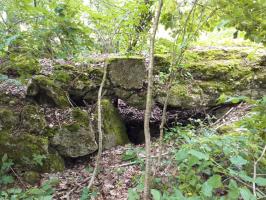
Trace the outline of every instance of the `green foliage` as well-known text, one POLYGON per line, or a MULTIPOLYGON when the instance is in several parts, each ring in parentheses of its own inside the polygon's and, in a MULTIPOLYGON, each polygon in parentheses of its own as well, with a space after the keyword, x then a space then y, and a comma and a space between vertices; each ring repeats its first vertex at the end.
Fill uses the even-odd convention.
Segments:
POLYGON ((14 164, 13 163, 10 159, 9 160, 6 154, 2 157, 2 161, 0 163, 1 164, 0 167, 0 184, 1 188, 2 186, 10 184, 14 182, 14 180, 12 176, 8 175, 8 172, 10 171, 10 167, 14 164))
MULTIPOLYGON (((253 41, 258 42, 262 42, 265 46, 266 42, 266 30, 265 17, 264 10, 266 9, 266 5, 265 1, 261 0, 256 1, 250 0, 242 0, 234 2, 227 0, 217 0, 219 1, 214 0, 212 4, 220 7, 219 11, 220 19, 224 20, 224 25, 230 26, 234 26, 238 30, 246 32, 245 37, 253 41)), ((237 31, 235 35, 237 38, 237 31)))
MULTIPOLYGON (((222 135, 218 135, 214 132, 211 132, 207 129, 200 129, 200 131, 192 126, 182 127, 178 126, 167 131, 165 138, 166 141, 171 141, 175 140, 176 145, 178 148, 175 153, 175 162, 170 165, 174 166, 178 166, 178 174, 172 182, 165 183, 165 186, 159 184, 159 188, 163 193, 163 199, 229 199, 236 200, 241 197, 244 199, 255 199, 249 188, 244 188, 243 182, 247 185, 251 185, 253 181, 252 172, 253 174, 253 161, 257 159, 261 154, 263 143, 261 140, 258 132, 229 133, 222 135), (166 191, 171 188, 173 191, 173 185, 177 185, 173 192, 170 193, 166 191)), ((256 181, 257 187, 264 187, 266 179, 262 177, 257 177, 256 181)), ((262 173, 265 172, 265 163, 261 163, 256 169, 262 173)), ((265 109, 260 111, 265 113, 265 109)), ((260 105, 262 101, 258 104, 260 105)))
POLYGON ((33 154, 33 162, 40 166, 43 166, 43 163, 47 157, 48 156, 36 154, 33 154))
POLYGON ((56 183, 57 185, 57 180, 51 179, 43 184, 40 188, 31 188, 25 191, 21 190, 23 189, 16 188, 12 188, 5 191, 0 191, 0 198, 3 199, 7 199, 26 200, 52 200, 52 195, 54 191, 55 190, 51 187, 55 186, 56 183))
POLYGON ((6 154, 2 157, 2 159, 0 167, 0 187, 4 190, 0 190, 0 199, 6 199, 27 200, 41 200, 39 199, 46 200, 50 200, 52 199, 52 195, 54 191, 53 187, 58 184, 58 180, 56 179, 52 179, 46 182, 38 188, 34 187, 26 190, 19 189, 21 188, 8 187, 8 189, 3 189, 7 187, 4 187, 11 184, 14 182, 14 178, 10 175, 9 174, 10 168, 12 167, 13 163, 10 159, 9 160, 6 154))
POLYGON ((225 95, 223 92, 219 97, 217 101, 217 104, 237 104, 244 101, 248 100, 248 98, 244 96, 231 96, 225 95))
POLYGON ((247 117, 238 124, 243 127, 248 129, 251 133, 260 135, 263 140, 266 141, 266 97, 265 95, 262 99, 257 101, 252 111, 253 111, 252 115, 247 117))
POLYGON ((46 1, 42 0, 33 5, 32 1, 24 0, 20 1, 14 0, 9 1, 3 0, 0 4, 0 12, 1 18, 0 25, 1 29, 0 34, 1 47, 2 53, 18 53, 28 57, 32 56, 37 57, 43 56, 48 57, 61 57, 72 56, 78 53, 82 49, 90 49, 91 41, 90 35, 91 31, 81 18, 85 9, 82 1, 80 0, 46 1))
POLYGON ((155 189, 151 189, 151 194, 154 200, 161 200, 161 192, 155 189))
POLYGON ((128 200, 139 200, 140 198, 140 196, 137 191, 136 188, 132 188, 134 189, 129 189, 128 192, 128 200))
POLYGON ((130 149, 130 150, 125 151, 122 155, 122 160, 125 161, 129 161, 136 160, 138 158, 137 155, 136 151, 130 149))

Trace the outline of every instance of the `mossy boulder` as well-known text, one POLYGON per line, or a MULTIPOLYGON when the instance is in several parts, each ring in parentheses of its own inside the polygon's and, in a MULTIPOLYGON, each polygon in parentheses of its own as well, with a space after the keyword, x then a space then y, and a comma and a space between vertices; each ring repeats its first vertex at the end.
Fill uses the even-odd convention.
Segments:
POLYGON ((11 109, 3 108, 0 107, 0 131, 3 130, 9 130, 15 127, 18 122, 18 118, 15 114, 11 109))
POLYGON ((49 153, 51 154, 47 155, 46 159, 42 167, 43 169, 43 171, 48 172, 54 172, 63 171, 65 168, 64 159, 56 152, 52 153, 49 153))
POLYGON ((23 128, 24 128, 29 132, 38 134, 42 134, 44 131, 47 124, 46 123, 45 117, 43 112, 41 111, 39 107, 32 105, 27 105, 25 106, 24 106, 21 112, 21 121, 23 128))
POLYGON ((251 73, 251 67, 243 65, 242 60, 235 59, 237 60, 220 60, 200 61, 196 62, 187 64, 187 68, 188 72, 192 74, 194 79, 205 80, 221 80, 225 81, 225 80, 229 81, 238 80, 251 73))
POLYGON ((61 156, 74 158, 88 155, 96 151, 98 147, 97 143, 96 143, 94 131, 92 128, 86 127, 79 124, 73 124, 64 126, 57 131, 57 132, 51 140, 51 145, 58 151, 61 156))
MULTIPOLYGON (((183 84, 175 84, 170 90, 170 95, 168 101, 168 105, 171 107, 176 107, 184 109, 192 109, 197 108, 201 106, 204 106, 210 100, 208 99, 203 99, 203 92, 201 88, 195 85, 183 84)), ((163 105, 165 100, 166 95, 166 91, 162 91, 158 97, 157 98, 157 102, 163 105)))
POLYGON ((23 177, 24 181, 32 185, 35 184, 40 181, 40 177, 41 178, 39 173, 35 171, 26 171, 23 175, 23 177))
POLYGON ((27 96, 32 98, 40 104, 44 104, 54 106, 61 107, 65 107, 69 106, 69 102, 67 98, 67 93, 63 90, 61 86, 56 84, 52 79, 43 75, 38 75, 33 77, 28 86, 27 91, 27 96))
MULTIPOLYGON (((10 132, 4 131, 0 131, 0 158, 5 154, 16 164, 16 166, 23 170, 30 171, 45 172, 53 170, 59 171, 60 169, 53 166, 55 166, 50 158, 50 155, 48 149, 48 138, 40 136, 37 136, 29 134, 22 134, 19 136, 13 136, 10 132), (38 156, 42 158, 42 165, 37 160, 38 156), (50 166, 55 167, 51 169, 50 166)), ((62 161, 61 166, 65 165, 62 161)))
POLYGON ((126 89, 141 89, 146 78, 146 72, 144 60, 143 58, 134 58, 128 57, 130 58, 114 58, 109 60, 108 69, 109 79, 114 86, 126 89))
POLYGON ((113 106, 112 102, 108 99, 104 99, 101 101, 102 111, 102 122, 103 126, 102 127, 104 135, 103 138, 103 147, 106 149, 119 145, 122 145, 128 143, 129 141, 126 131, 126 128, 121 118, 117 109, 113 106))
MULTIPOLYGON (((239 48, 198 48, 185 52, 184 67, 180 69, 177 78, 178 83, 175 83, 172 87, 170 92, 169 105, 173 107, 184 109, 198 109, 199 107, 204 109, 213 107, 213 106, 217 105, 217 99, 222 94, 229 96, 247 96, 256 99, 261 97, 266 94, 265 75, 265 68, 261 61, 266 52, 262 49, 256 51, 250 48, 239 48), (250 58, 252 54, 252 59, 250 58)), ((157 97, 156 100, 159 104, 163 103, 166 95, 166 91, 163 91, 164 85, 157 84, 161 87, 155 92, 157 97)))

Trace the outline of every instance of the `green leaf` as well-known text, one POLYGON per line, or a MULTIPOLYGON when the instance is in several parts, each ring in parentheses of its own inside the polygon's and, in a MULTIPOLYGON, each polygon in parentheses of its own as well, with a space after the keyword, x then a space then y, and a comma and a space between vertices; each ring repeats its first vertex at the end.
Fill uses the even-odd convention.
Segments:
POLYGON ((179 150, 175 155, 176 162, 177 161, 182 161, 188 157, 188 153, 187 150, 183 149, 179 150))
POLYGON ((239 156, 234 156, 230 158, 231 163, 237 166, 242 166, 248 163, 249 162, 242 157, 238 155, 239 156))
POLYGON ((181 191, 177 189, 175 189, 173 196, 175 199, 183 200, 187 200, 186 199, 183 195, 181 191))
POLYGON ((255 181, 257 185, 262 186, 266 186, 266 178, 259 177, 255 179, 257 180, 255 181))
POLYGON ((207 197, 211 197, 212 195, 213 187, 210 185, 209 185, 207 181, 202 185, 202 187, 201 191, 203 195, 207 197))
POLYGON ((5 184, 3 185, 9 184, 14 182, 14 178, 12 176, 6 175, 4 175, 0 177, 0 183, 5 184))
POLYGON ((131 150, 127 150, 126 152, 122 154, 122 160, 124 161, 135 160, 137 157, 137 155, 135 151, 131 150))
POLYGON ((153 198, 153 200, 161 200, 161 192, 160 191, 155 189, 151 189, 151 193, 153 198))
POLYGON ((205 196, 210 197, 212 196, 212 192, 214 188, 215 189, 218 188, 222 186, 221 177, 222 176, 216 175, 215 175, 211 177, 203 184, 201 191, 205 196))
POLYGON ((89 200, 90 199, 89 196, 89 189, 86 187, 84 187, 82 191, 82 193, 80 199, 81 200, 89 200))
POLYGON ((255 196, 250 192, 250 190, 245 187, 244 188, 240 188, 240 192, 241 196, 244 200, 256 200, 255 196))
POLYGON ((51 195, 47 195, 47 196, 40 197, 37 199, 42 200, 52 200, 53 197, 51 195))
POLYGON ((8 190, 8 193, 17 194, 21 193, 22 191, 22 189, 18 188, 12 188, 8 190))
POLYGON ((200 152, 201 151, 194 150, 190 150, 189 153, 194 156, 198 158, 200 160, 209 160, 209 154, 200 152))
POLYGON ((135 188, 133 189, 129 189, 128 192, 128 200, 139 200, 140 199, 140 195, 138 193, 135 188))
POLYGON ((239 191, 238 186, 236 182, 237 181, 231 180, 230 181, 228 186, 229 188, 228 196, 227 194, 228 199, 233 200, 237 200, 239 197, 239 191))
POLYGON ((222 187, 221 176, 217 175, 213 175, 215 176, 210 177, 207 181, 209 185, 216 189, 217 188, 222 187))

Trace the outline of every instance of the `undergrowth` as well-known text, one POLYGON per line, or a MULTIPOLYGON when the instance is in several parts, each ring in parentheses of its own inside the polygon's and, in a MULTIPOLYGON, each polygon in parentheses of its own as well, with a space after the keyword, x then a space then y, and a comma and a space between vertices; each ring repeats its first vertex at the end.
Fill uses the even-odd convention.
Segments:
MULTIPOLYGON (((263 99, 258 101, 256 105, 247 117, 240 121, 234 124, 235 129, 227 133, 221 134, 217 132, 208 126, 197 128, 191 125, 184 127, 178 125, 166 131, 165 138, 165 144, 169 144, 173 145, 172 159, 164 159, 161 168, 162 169, 168 168, 164 176, 156 176, 153 180, 153 188, 151 192, 154 200, 169 200, 173 199, 184 200, 237 200, 242 199, 247 200, 266 199, 266 156, 262 154, 265 147, 266 121, 266 96, 263 99), (254 176, 254 162, 258 160, 262 156, 256 167, 256 176, 254 176)), ((139 200, 143 185, 141 177, 139 177, 135 188, 131 188, 128 194, 130 200, 139 200)))

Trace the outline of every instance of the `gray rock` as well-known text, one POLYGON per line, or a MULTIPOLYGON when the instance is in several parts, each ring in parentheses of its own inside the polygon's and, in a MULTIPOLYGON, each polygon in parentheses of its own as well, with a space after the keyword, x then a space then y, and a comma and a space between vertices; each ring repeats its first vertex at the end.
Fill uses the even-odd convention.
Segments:
POLYGON ((78 127, 80 126, 73 124, 75 125, 71 125, 63 127, 55 134, 51 141, 51 145, 55 147, 55 148, 59 153, 61 155, 65 157, 71 157, 73 158, 88 155, 96 151, 98 147, 98 146, 95 139, 95 135, 93 130, 82 126, 78 127))

